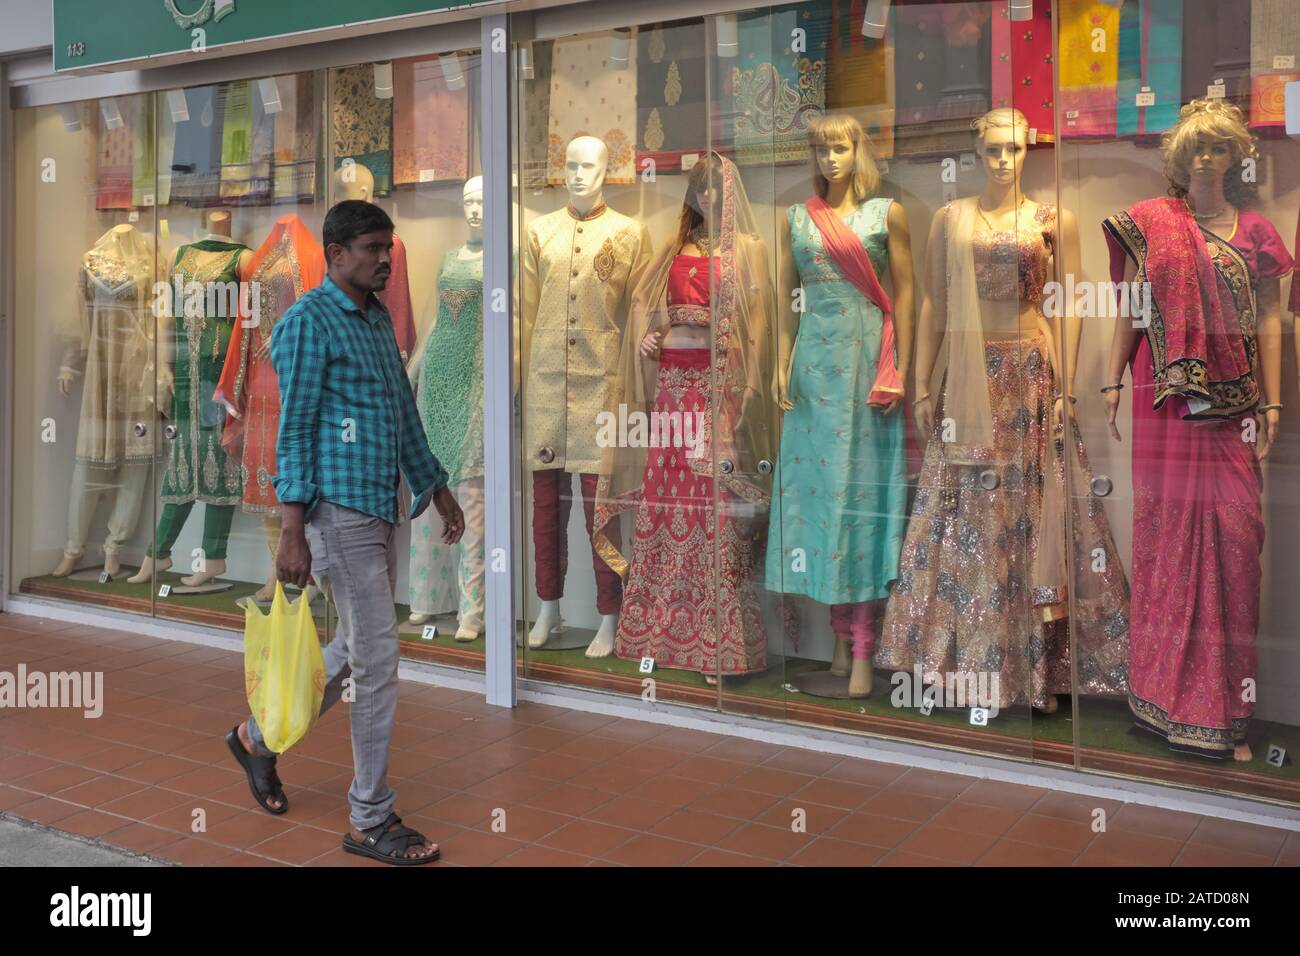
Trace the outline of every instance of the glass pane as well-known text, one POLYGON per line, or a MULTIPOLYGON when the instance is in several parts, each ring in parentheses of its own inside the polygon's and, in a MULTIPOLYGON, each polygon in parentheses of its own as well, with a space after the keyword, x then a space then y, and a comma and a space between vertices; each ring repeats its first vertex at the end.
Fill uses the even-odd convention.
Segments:
POLYGON ((680 235, 692 172, 703 163, 709 141, 704 20, 691 20, 527 43, 520 51, 519 86, 521 423, 526 661, 528 675, 644 695, 646 679, 654 682, 653 698, 717 706, 717 692, 703 678, 717 666, 708 652, 714 627, 708 479, 688 458, 708 401, 709 283, 699 264, 689 290, 669 285, 670 266, 680 235))
POLYGON ((1082 263, 1075 299, 1084 331, 1074 383, 1076 421, 1090 453, 1092 480, 1075 486, 1076 510, 1105 513, 1114 529, 1117 551, 1075 553, 1073 601, 1079 617, 1108 623, 1127 648, 1115 665, 1107 654, 1093 666, 1077 634, 1080 762, 1086 768, 1280 800, 1300 799, 1294 752, 1300 743, 1300 713, 1293 690, 1300 668, 1293 632, 1296 440, 1286 426, 1297 377, 1289 343, 1281 335, 1282 314, 1299 307, 1288 287, 1297 143, 1286 135, 1284 103, 1300 44, 1292 3, 1190 0, 1182 4, 1152 4, 1152 18, 1138 19, 1129 8, 1105 11, 1105 47, 1098 52, 1083 4, 1061 4, 1062 106, 1069 109, 1063 151, 1062 206, 1073 209, 1080 224, 1082 263), (1099 105, 1081 80, 1095 71, 1117 78, 1115 100, 1099 105), (1132 597, 1125 616, 1114 611, 1105 582, 1112 576, 1127 581, 1132 597), (1115 693, 1107 674, 1122 665, 1128 682, 1115 693))
POLYGON ((152 597, 149 585, 129 585, 154 519, 151 488, 160 423, 154 390, 155 344, 155 284, 161 275, 155 235, 158 176, 152 161, 157 126, 151 96, 130 96, 16 111, 17 229, 14 418, 15 435, 13 572, 19 591, 150 612, 152 597))
MULTIPOLYGON (((484 665, 483 332, 483 181, 480 175, 478 109, 481 72, 478 51, 448 53, 393 61, 391 188, 387 190, 376 176, 373 195, 396 223, 393 275, 384 294, 408 368, 429 447, 449 474, 450 489, 465 513, 466 533, 459 544, 449 546, 441 541, 442 521, 433 507, 398 529, 397 612, 405 654, 480 670, 484 665)), ((361 168, 381 169, 384 161, 371 158, 375 144, 352 140, 339 121, 346 111, 366 112, 348 91, 356 68, 334 76, 335 165, 333 200, 363 197, 367 179, 361 168)))
MULTIPOLYGON (((275 556, 280 531, 280 505, 273 486, 280 415, 279 386, 269 355, 270 335, 277 321, 302 294, 323 281, 324 258, 319 239, 326 185, 322 168, 324 77, 320 72, 235 81, 159 93, 154 100, 161 131, 157 142, 159 245, 165 256, 167 291, 161 306, 158 391, 166 416, 159 442, 162 455, 156 479, 158 518, 138 580, 151 580, 159 616, 243 630, 244 613, 239 603, 248 597, 267 610, 275 591, 275 556)), ((316 612, 325 633, 325 599, 315 594, 316 612)))

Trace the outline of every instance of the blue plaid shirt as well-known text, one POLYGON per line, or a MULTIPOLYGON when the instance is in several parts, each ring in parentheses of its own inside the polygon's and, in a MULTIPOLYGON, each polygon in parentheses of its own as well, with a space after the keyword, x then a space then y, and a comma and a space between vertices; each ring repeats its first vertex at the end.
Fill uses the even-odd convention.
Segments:
POLYGON ((370 294, 364 312, 327 277, 321 285, 309 291, 286 312, 272 331, 270 355, 279 383, 281 410, 274 487, 280 502, 306 504, 308 516, 321 499, 400 525, 399 468, 416 498, 429 489, 437 490, 446 485, 449 477, 429 448, 386 309, 370 294))

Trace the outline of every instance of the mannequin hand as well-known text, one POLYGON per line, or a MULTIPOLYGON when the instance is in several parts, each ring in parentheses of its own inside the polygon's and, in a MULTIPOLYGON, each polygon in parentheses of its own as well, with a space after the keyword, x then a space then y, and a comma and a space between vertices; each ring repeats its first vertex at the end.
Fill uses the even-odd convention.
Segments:
POLYGON ((1054 424, 1055 430, 1058 435, 1064 432, 1064 412, 1065 398, 1056 398, 1054 404, 1054 424))
POLYGON ((893 414, 900 406, 902 401, 901 397, 891 401, 887 404, 880 407, 882 415, 887 416, 893 414))
POLYGON ((1116 420, 1120 402, 1121 390, 1115 389, 1104 394, 1103 398, 1105 403, 1107 420, 1111 437, 1117 442, 1122 440, 1116 425, 1116 420))
POLYGON ((915 402, 913 408, 914 418, 919 431, 923 446, 929 441, 933 430, 933 408, 931 398, 926 397, 915 402))
POLYGON ((66 397, 70 394, 71 386, 75 376, 71 371, 64 370, 59 373, 57 379, 58 388, 61 395, 66 397))
POLYGON ((661 333, 656 330, 652 330, 645 335, 640 344, 640 352, 642 356, 649 357, 653 356, 659 349, 659 344, 661 333))
POLYGON ((1256 441, 1255 452, 1257 460, 1261 462, 1265 460, 1276 440, 1280 419, 1280 411, 1276 409, 1271 409, 1264 413, 1264 422, 1256 441))
POLYGON ((459 542, 465 530, 465 524, 463 512, 451 492, 449 487, 445 486, 432 496, 433 504, 443 521, 443 528, 441 539, 445 544, 451 545, 459 542))

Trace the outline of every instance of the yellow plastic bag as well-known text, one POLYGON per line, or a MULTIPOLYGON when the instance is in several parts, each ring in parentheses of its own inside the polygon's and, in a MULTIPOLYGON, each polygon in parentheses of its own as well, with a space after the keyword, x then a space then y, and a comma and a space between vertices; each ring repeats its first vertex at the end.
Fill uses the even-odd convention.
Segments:
POLYGON ((324 661, 309 603, 301 598, 292 604, 287 600, 281 583, 277 582, 270 613, 265 615, 251 598, 244 599, 246 618, 244 637, 246 693, 250 707, 269 749, 278 754, 286 751, 305 736, 318 718, 325 686, 324 661))

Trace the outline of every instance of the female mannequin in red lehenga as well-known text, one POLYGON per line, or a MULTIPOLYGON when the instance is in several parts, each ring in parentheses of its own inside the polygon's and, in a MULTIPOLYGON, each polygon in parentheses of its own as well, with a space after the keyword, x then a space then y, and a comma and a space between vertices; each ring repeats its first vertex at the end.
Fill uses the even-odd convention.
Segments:
POLYGON ((598 488, 593 540, 601 556, 626 579, 614 650, 629 661, 653 656, 659 666, 698 671, 713 685, 719 675, 737 675, 765 669, 767 638, 759 618, 759 593, 753 574, 762 561, 754 526, 740 512, 765 511, 771 487, 758 463, 773 461, 775 410, 771 387, 772 293, 767 259, 735 165, 715 153, 692 169, 677 235, 659 252, 634 292, 620 360, 621 386, 613 390, 610 420, 648 411, 655 415, 641 447, 620 447, 617 441, 605 443, 605 464, 598 488), (616 549, 609 531, 622 512, 637 509, 631 561, 616 549))

